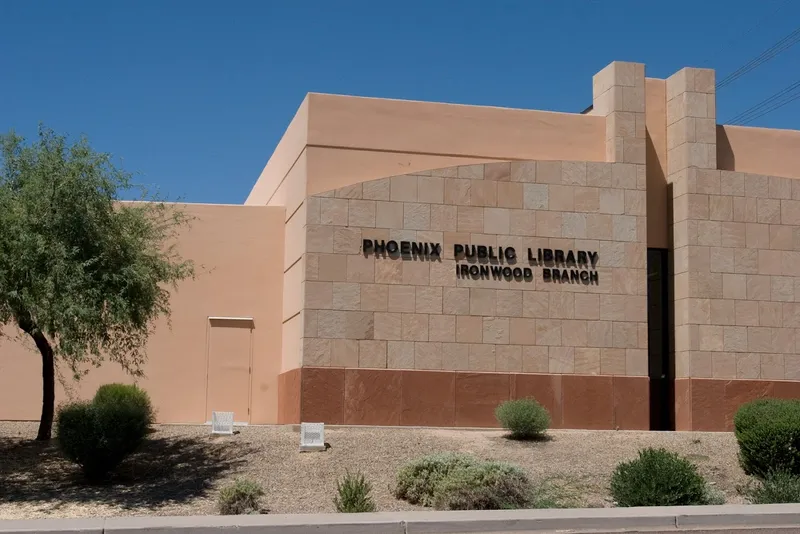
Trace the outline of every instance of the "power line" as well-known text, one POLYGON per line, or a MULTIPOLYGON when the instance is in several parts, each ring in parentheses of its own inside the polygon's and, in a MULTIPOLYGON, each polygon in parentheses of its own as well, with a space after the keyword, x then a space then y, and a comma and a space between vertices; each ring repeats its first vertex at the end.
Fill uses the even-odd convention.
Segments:
POLYGON ((729 85, 741 77, 770 60, 787 49, 800 42, 800 26, 785 37, 738 69, 721 80, 716 85, 717 90, 729 85))
POLYGON ((747 119, 751 115, 756 114, 773 103, 778 100, 783 96, 797 88, 800 87, 800 81, 799 81, 792 84, 762 101, 740 113, 728 121, 729 124, 733 124, 747 119))
POLYGON ((798 94, 791 95, 785 99, 778 103, 768 109, 764 110, 761 114, 757 115, 742 123, 742 125, 747 125, 760 118, 796 100, 800 99, 800 93, 796 93, 798 94))
POLYGON ((784 106, 800 97, 800 79, 774 94, 740 113, 725 123, 743 125, 748 124, 769 113, 784 106))

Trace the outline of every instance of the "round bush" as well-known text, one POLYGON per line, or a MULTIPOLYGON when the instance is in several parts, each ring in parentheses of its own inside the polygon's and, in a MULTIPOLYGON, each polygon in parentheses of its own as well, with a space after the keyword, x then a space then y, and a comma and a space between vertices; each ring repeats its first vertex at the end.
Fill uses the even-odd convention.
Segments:
POLYGON ((526 508, 531 505, 533 493, 531 484, 526 474, 519 468, 509 464, 494 462, 480 464, 453 470, 434 487, 433 501, 435 508, 442 510, 494 510, 526 508))
POLYGON ((260 502, 264 494, 262 486, 257 482, 247 479, 238 479, 233 483, 221 489, 219 495, 218 502, 219 514, 226 515, 258 514, 261 510, 260 502))
POLYGON ((155 412, 150 399, 146 391, 135 385, 113 383, 100 386, 97 391, 92 402, 96 405, 104 405, 108 404, 128 406, 131 411, 138 411, 140 420, 145 422, 149 426, 155 423, 155 412))
POLYGON ((105 438, 119 442, 114 446, 125 450, 128 455, 136 450, 150 430, 155 418, 155 413, 148 394, 142 389, 135 385, 117 384, 108 384, 100 387, 96 393, 92 403, 102 413, 107 424, 116 426, 118 430, 105 438))
POLYGON ((749 486, 744 492, 749 501, 754 504, 800 503, 800 477, 791 473, 783 471, 776 471, 768 474, 765 479, 749 486))
POLYGON ((476 465, 479 461, 469 456, 452 453, 430 455, 411 462, 404 466, 398 473, 395 494, 396 498, 405 500, 412 504, 420 504, 424 506, 432 506, 435 485, 446 477, 451 471, 476 465))
POLYGON ((741 466, 746 473, 764 479, 770 472, 778 471, 800 476, 800 400, 760 399, 740 406, 734 418, 735 435, 739 445, 741 466))
POLYGON ((126 386, 102 387, 92 402, 78 402, 65 405, 59 409, 56 429, 59 446, 66 457, 80 466, 89 481, 101 481, 129 455, 140 446, 147 434, 153 419, 153 411, 148 397, 145 392, 133 386, 126 386))
POLYGON ((637 459, 619 464, 611 476, 611 494, 619 507, 648 506, 704 505, 710 503, 711 499, 705 479, 699 474, 695 465, 676 454, 663 449, 648 448, 640 451, 637 459))
POLYGON ((505 429, 510 431, 510 438, 515 439, 534 439, 542 437, 549 427, 551 421, 550 416, 546 409, 533 399, 518 399, 504 402, 498 406, 495 413, 498 421, 505 429))
POLYGON ((102 438, 99 427, 95 408, 90 402, 75 402, 59 407, 56 428, 56 432, 60 449, 69 460, 79 465, 88 479, 99 479, 114 466, 108 468, 102 464, 106 461, 99 450, 102 438))

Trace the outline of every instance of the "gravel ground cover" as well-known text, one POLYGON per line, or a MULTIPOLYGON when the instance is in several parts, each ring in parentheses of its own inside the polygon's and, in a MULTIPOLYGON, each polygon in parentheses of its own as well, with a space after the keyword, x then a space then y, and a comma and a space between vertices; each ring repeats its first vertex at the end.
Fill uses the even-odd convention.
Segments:
POLYGON ((90 487, 81 481, 79 469, 61 458, 54 444, 35 443, 36 423, 0 423, 0 519, 142 515, 192 515, 215 514, 218 488, 243 475, 259 481, 266 491, 265 506, 273 513, 309 513, 332 512, 336 481, 346 470, 361 470, 372 484, 375 501, 380 511, 420 509, 393 498, 391 490, 396 472, 407 461, 433 452, 458 451, 481 458, 516 462, 555 496, 573 507, 611 507, 607 487, 611 472, 618 462, 635 457, 640 447, 664 447, 689 457, 725 496, 728 503, 743 502, 736 489, 748 480, 738 466, 736 441, 731 433, 682 433, 552 430, 548 441, 524 442, 506 440, 500 431, 393 428, 354 428, 326 429, 326 439, 333 447, 326 452, 298 453, 299 434, 290 427, 245 427, 235 436, 211 437, 207 426, 157 426, 146 445, 122 465, 110 484, 90 487))

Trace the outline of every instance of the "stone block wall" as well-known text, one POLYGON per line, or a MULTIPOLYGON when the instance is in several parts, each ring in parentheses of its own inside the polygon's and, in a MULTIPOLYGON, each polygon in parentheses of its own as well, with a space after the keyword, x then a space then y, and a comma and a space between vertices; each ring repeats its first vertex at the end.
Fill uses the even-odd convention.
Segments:
POLYGON ((731 431, 734 414, 741 404, 763 396, 796 397, 800 391, 800 360, 797 334, 800 323, 800 184, 790 178, 717 170, 717 143, 715 81, 714 70, 685 68, 666 80, 667 116, 668 178, 672 191, 672 219, 675 349, 675 422, 677 430, 731 431))
POLYGON ((676 243, 686 243, 675 252, 676 342, 676 376, 694 378, 792 380, 800 380, 800 356, 797 343, 800 326, 800 182, 787 178, 705 169, 690 169, 674 186, 686 191, 675 200, 676 243))
POLYGON ((645 174, 642 164, 544 161, 486 164, 446 169, 423 174, 384 178, 310 197, 307 203, 307 252, 305 256, 303 366, 324 367, 647 376, 645 174), (531 280, 459 278, 453 253, 455 243, 516 248, 519 267, 532 267, 531 280), (545 281, 541 266, 528 263, 526 249, 551 249, 598 252, 598 284, 545 281), (377 257, 362 251, 362 239, 441 243, 442 257, 430 260, 377 257))
POLYGON ((297 349, 302 366, 281 374, 281 423, 314 420, 335 424, 465 426, 496 426, 493 409, 504 400, 533 396, 549 409, 555 428, 649 429, 649 403, 647 301, 645 77, 643 64, 613 62, 593 78, 594 113, 606 118, 606 162, 518 161, 454 167, 375 180, 307 197, 302 289, 302 341, 297 349), (416 243, 441 245, 441 256, 398 257, 382 250, 391 242, 400 247, 416 243), (513 247, 516 259, 464 258, 474 245, 490 257, 513 247))

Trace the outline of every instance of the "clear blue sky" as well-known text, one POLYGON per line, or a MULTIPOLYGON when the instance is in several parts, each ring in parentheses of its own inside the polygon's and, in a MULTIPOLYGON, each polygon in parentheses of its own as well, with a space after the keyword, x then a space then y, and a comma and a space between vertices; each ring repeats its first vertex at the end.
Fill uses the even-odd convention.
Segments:
MULTIPOLYGON (((762 20, 786 0, 449 0, 336 0, 207 2, 198 0, 0 1, 0 131, 14 129, 27 136, 34 135, 39 121, 67 135, 87 134, 95 148, 123 158, 123 168, 142 173, 140 181, 156 185, 166 196, 196 202, 242 203, 307 91, 577 112, 591 104, 591 75, 613 60, 645 62, 648 77, 665 77, 686 65, 717 68, 718 80, 790 33, 800 21, 800 1, 789 0, 778 15, 762 20), (755 31, 741 35, 758 22, 755 31)), ((718 93, 718 120, 724 121, 797 80, 800 70, 799 44, 718 93)), ((800 99, 758 121, 758 126, 800 129, 800 99)))

